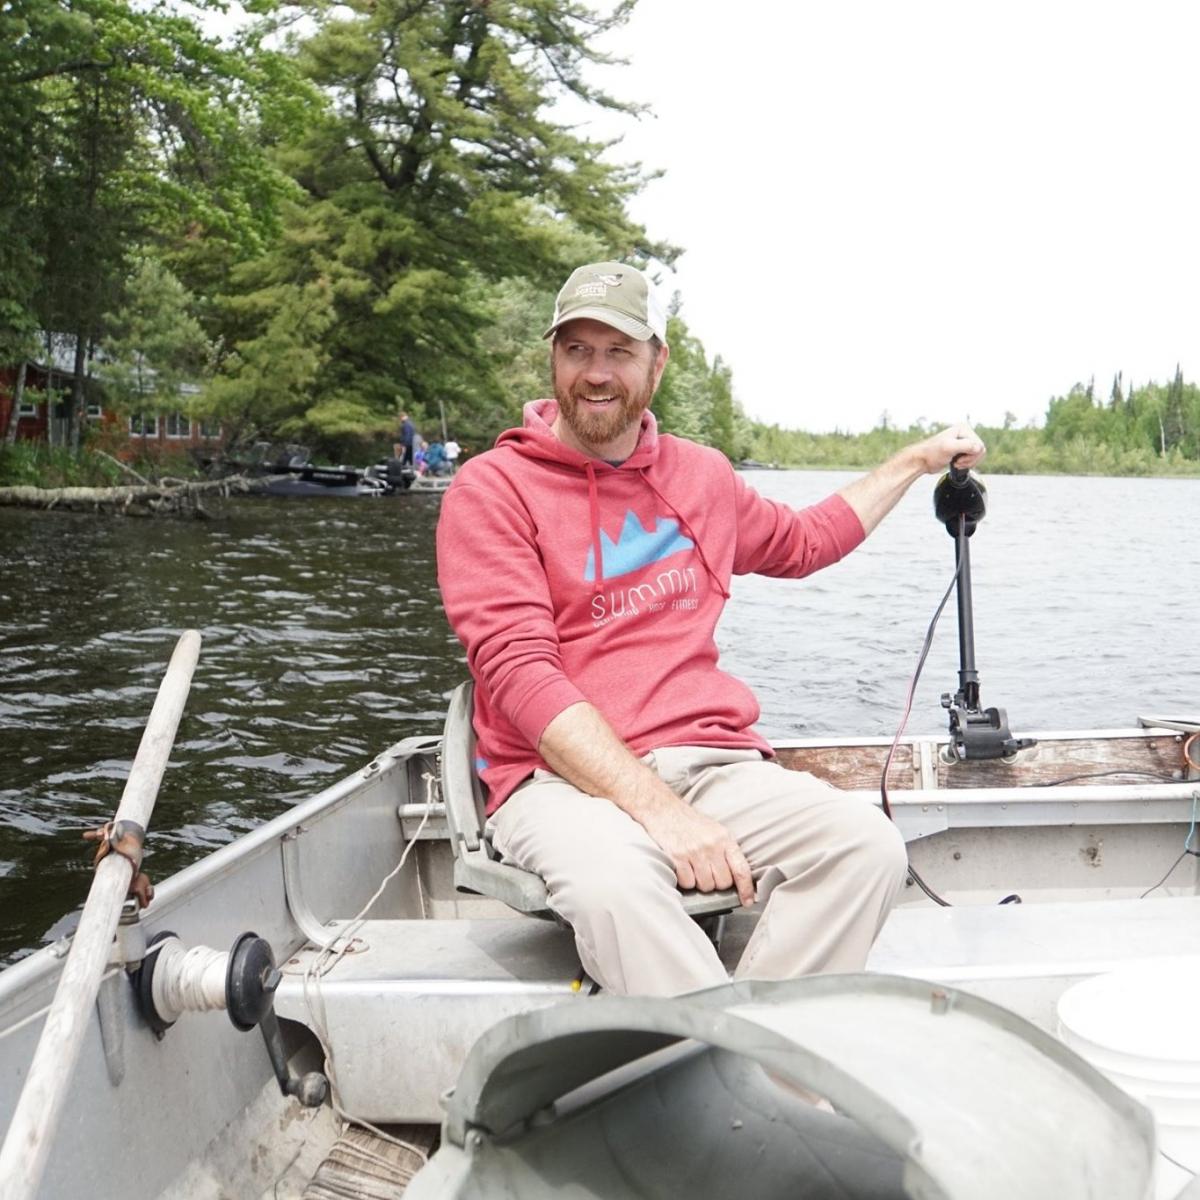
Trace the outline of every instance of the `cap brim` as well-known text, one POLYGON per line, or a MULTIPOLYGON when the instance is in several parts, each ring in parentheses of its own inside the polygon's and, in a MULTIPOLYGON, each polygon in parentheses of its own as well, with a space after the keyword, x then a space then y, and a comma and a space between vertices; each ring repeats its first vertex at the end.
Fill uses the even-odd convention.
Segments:
POLYGON ((550 337, 561 326, 578 319, 589 319, 602 322, 640 341, 648 341, 655 335, 650 326, 636 318, 615 311, 610 308, 585 306, 571 310, 563 315, 544 332, 543 339, 550 337))

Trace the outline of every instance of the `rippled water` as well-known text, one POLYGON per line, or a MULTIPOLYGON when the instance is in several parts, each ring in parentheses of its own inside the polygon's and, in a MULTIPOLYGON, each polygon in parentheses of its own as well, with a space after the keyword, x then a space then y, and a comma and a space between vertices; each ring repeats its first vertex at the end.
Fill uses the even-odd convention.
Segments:
MULTIPOLYGON (((205 636, 199 667, 151 826, 148 868, 159 879, 345 774, 401 735, 439 731, 445 699, 466 668, 438 605, 433 562, 436 497, 229 501, 212 522, 144 521, 0 510, 0 962, 34 948, 87 893, 89 866, 78 831, 110 817, 177 633, 194 626, 205 636)), ((1200 502, 1198 481, 996 477, 988 480, 992 510, 973 541, 977 655, 984 703, 1007 707, 1014 731, 1128 724, 1141 712, 1200 708, 1191 606, 1200 590, 1200 568, 1187 536, 1200 502)), ((725 665, 756 688, 767 735, 893 732, 924 631, 953 570, 953 542, 931 518, 931 483, 920 483, 865 546, 837 567, 803 582, 738 579, 719 636, 725 665)), ((951 601, 917 694, 910 729, 943 728, 939 694, 956 686, 957 642, 951 601)), ((760 472, 746 478, 763 492, 798 505, 818 499, 853 476, 826 472, 760 472)))

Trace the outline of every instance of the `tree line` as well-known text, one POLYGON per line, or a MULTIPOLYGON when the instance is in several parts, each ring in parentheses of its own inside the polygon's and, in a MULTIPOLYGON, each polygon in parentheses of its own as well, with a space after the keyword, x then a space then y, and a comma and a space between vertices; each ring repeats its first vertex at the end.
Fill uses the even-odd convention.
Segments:
MULTIPOLYGON (((255 0, 235 30, 222 33, 223 0, 145 5, 123 0, 9 0, 0 17, 0 366, 49 359, 48 330, 70 349, 72 388, 61 400, 72 451, 86 441, 85 408, 94 399, 124 414, 180 409, 182 383, 199 384, 188 414, 220 427, 230 445, 290 439, 347 460, 390 443, 401 408, 428 429, 445 419, 459 441, 480 449, 550 387, 542 333, 560 280, 581 260, 615 258, 646 266, 666 285, 679 248, 652 238, 629 214, 628 203, 653 175, 643 164, 614 162, 607 144, 580 133, 579 113, 600 109, 637 115, 640 107, 594 86, 592 69, 607 62, 596 40, 628 19, 635 0, 613 0, 604 8, 579 0, 356 0, 344 5, 255 0)), ((991 430, 992 470, 1179 470, 1200 459, 1200 401, 1178 371, 1173 384, 1123 388, 1100 400, 1091 385, 1050 401, 1044 428, 991 430)), ((895 430, 885 418, 869 435, 811 435, 750 421, 734 399, 730 367, 691 334, 676 296, 669 321, 672 355, 655 407, 663 428, 718 447, 731 458, 789 465, 867 466, 921 429, 895 430)))
MULTIPOLYGON (((1019 426, 1016 417, 1008 412, 1000 426, 978 425, 988 447, 985 470, 995 473, 1152 475, 1173 474, 1200 475, 1200 386, 1185 382, 1179 365, 1170 384, 1147 383, 1136 387, 1117 375, 1107 396, 1098 395, 1093 381, 1074 385, 1065 395, 1050 398, 1042 421, 1019 426)), ((738 449, 743 457, 781 465, 838 468, 868 468, 935 427, 925 420, 900 429, 884 413, 873 430, 863 434, 836 433, 816 434, 760 424, 750 424, 738 449)))

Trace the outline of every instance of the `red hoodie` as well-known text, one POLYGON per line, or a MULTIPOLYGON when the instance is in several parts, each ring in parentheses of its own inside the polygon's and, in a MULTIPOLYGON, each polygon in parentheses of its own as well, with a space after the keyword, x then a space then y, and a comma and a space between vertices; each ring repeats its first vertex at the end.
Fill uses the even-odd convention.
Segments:
POLYGON ((489 814, 536 768, 546 766, 535 750, 547 725, 560 711, 582 700, 595 705, 634 754, 674 745, 771 749, 752 726, 759 717, 759 705, 746 685, 719 670, 714 633, 734 573, 800 577, 833 563, 858 545, 865 535, 854 510, 837 494, 801 511, 758 496, 719 452, 669 435, 658 436, 652 413, 644 413, 637 448, 619 467, 580 454, 554 437, 555 401, 526 404, 523 427, 502 433, 493 450, 465 463, 443 499, 437 534, 438 577, 448 619, 465 647, 476 683, 474 723, 478 739, 477 769, 489 789, 489 814))

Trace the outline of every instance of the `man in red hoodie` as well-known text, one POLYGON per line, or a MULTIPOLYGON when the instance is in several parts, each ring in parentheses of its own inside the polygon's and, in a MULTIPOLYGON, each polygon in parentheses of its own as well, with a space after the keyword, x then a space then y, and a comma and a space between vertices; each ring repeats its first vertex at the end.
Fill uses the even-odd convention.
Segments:
POLYGON ((877 808, 773 762, 769 745, 753 728, 760 710, 749 688, 719 669, 714 633, 734 573, 800 577, 835 562, 859 544, 920 476, 981 459, 984 445, 968 426, 955 426, 916 444, 815 506, 799 511, 757 495, 718 451, 658 433, 649 407, 668 359, 665 317, 641 271, 610 261, 576 269, 559 294, 549 331, 555 398, 526 405, 523 427, 502 433, 494 449, 465 463, 443 500, 437 535, 439 581, 448 618, 467 651, 475 689, 476 767, 489 792, 487 834, 502 857, 545 878, 550 905, 571 924, 584 968, 608 991, 620 994, 675 994, 726 981, 726 973, 710 941, 683 910, 677 888, 736 888, 743 904, 763 903, 762 915, 736 969, 739 976, 771 979, 822 971, 859 971, 906 875, 903 839, 877 808))

